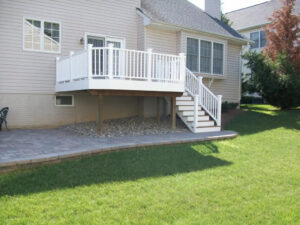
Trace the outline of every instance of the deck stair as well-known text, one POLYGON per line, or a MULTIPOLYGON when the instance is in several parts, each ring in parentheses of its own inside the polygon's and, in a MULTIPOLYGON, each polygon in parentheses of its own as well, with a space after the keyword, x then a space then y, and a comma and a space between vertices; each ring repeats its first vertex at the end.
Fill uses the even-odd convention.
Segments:
POLYGON ((215 96, 202 82, 202 78, 196 76, 190 71, 186 68, 186 78, 185 93, 180 97, 176 97, 176 104, 177 114, 190 130, 195 133, 210 132, 215 132, 221 130, 221 108, 222 96, 215 96))

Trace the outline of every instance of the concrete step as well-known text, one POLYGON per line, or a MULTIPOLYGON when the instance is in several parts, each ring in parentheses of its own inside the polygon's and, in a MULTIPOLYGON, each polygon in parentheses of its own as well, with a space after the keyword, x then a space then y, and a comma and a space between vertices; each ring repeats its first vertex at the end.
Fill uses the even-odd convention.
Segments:
MULTIPOLYGON (((214 121, 201 121, 197 123, 197 127, 199 128, 200 127, 211 127, 215 126, 215 125, 214 121)), ((193 122, 188 122, 189 125, 193 127, 194 123, 193 125, 193 122)))
POLYGON ((176 105, 179 106, 186 105, 184 106, 189 105, 194 106, 194 101, 176 101, 176 105))
POLYGON ((191 101, 194 99, 190 96, 184 96, 182 97, 178 97, 177 96, 176 101, 191 101))
MULTIPOLYGON (((182 115, 185 116, 194 116, 194 110, 189 110, 191 111, 181 111, 182 115)), ((198 112, 198 116, 204 116, 205 115, 205 111, 199 110, 198 112)))
POLYGON ((204 127, 196 128, 196 133, 201 133, 212 132, 216 132, 221 131, 221 127, 213 126, 215 127, 204 127))
MULTIPOLYGON (((182 105, 178 106, 177 104, 177 109, 180 111, 194 111, 194 106, 192 105, 182 105)), ((199 112, 201 109, 200 105, 198 108, 199 112)))
MULTIPOLYGON (((209 121, 210 120, 209 116, 198 116, 198 121, 209 121)), ((193 122, 194 120, 194 116, 189 116, 185 118, 187 119, 186 120, 189 122, 193 122)))

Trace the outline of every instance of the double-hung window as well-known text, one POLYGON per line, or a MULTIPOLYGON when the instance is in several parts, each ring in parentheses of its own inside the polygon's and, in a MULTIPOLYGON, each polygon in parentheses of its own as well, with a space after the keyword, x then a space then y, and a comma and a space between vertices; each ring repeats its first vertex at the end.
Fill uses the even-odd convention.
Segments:
POLYGON ((251 44, 251 49, 259 48, 263 48, 266 44, 266 35, 264 31, 256 31, 258 32, 254 32, 250 33, 250 40, 251 40, 255 43, 251 44))
POLYGON ((211 41, 197 39, 195 38, 187 38, 187 68, 194 72, 209 74, 219 75, 223 75, 224 59, 224 44, 211 41))
POLYGON ((29 19, 25 18, 23 22, 23 30, 24 28, 23 37, 23 48, 26 50, 41 51, 59 53, 61 48, 61 28, 60 23, 41 20, 29 19))

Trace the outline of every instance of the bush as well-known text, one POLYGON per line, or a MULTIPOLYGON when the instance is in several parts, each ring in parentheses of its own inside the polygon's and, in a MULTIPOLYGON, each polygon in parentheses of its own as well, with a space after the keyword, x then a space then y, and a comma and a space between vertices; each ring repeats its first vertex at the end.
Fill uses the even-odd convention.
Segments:
POLYGON ((248 61, 247 65, 252 72, 251 80, 260 94, 269 104, 285 109, 295 107, 300 105, 300 74, 297 74, 295 67, 292 63, 288 61, 288 57, 284 53, 278 54, 277 59, 275 62, 271 60, 267 57, 260 53, 256 53, 250 51, 243 56, 248 61))
POLYGON ((243 96, 241 100, 241 104, 263 104, 264 102, 265 101, 261 98, 252 96, 243 96))
POLYGON ((226 101, 222 103, 222 112, 225 113, 223 112, 228 112, 229 110, 236 109, 238 105, 238 103, 230 103, 226 101))

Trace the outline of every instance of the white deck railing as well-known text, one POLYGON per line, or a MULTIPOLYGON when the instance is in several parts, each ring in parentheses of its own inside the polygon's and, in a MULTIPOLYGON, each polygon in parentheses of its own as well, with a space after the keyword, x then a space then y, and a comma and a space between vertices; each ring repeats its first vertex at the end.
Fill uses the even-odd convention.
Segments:
POLYGON ((153 53, 151 49, 147 51, 140 51, 125 49, 115 48, 111 45, 108 47, 95 48, 90 45, 89 44, 88 49, 75 53, 72 51, 68 57, 57 58, 56 82, 59 83, 70 82, 83 79, 116 79, 148 81, 168 83, 173 83, 184 82, 185 78, 185 58, 184 54, 177 55, 173 55, 153 53))
POLYGON ((198 104, 196 103, 199 103, 202 108, 216 121, 217 125, 217 126, 221 126, 221 114, 222 100, 222 96, 220 95, 216 96, 204 85, 202 81, 202 77, 198 77, 193 74, 190 70, 186 69, 186 78, 185 89, 193 96, 195 104, 194 115, 195 119, 194 120, 194 128, 197 127, 198 109, 197 110, 198 104))

